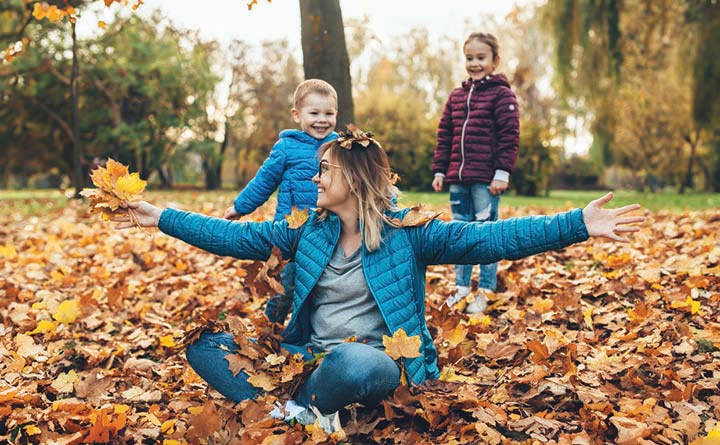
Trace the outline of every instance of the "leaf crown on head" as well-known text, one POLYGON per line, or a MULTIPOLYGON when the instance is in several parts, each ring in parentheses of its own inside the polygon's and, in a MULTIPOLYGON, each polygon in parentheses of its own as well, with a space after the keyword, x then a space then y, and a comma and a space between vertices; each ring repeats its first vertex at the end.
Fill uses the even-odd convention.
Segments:
POLYGON ((378 148, 382 149, 381 144, 373 138, 373 134, 370 132, 366 132, 360 129, 354 124, 347 124, 347 130, 343 130, 339 131, 339 136, 337 140, 338 144, 344 149, 351 150, 354 144, 357 144, 366 149, 371 143, 375 144, 378 148))

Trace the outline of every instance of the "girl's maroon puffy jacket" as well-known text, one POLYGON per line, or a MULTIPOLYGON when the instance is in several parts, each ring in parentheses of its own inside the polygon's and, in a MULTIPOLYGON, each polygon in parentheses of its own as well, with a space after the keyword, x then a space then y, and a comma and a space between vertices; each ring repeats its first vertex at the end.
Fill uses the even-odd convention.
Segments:
POLYGON ((466 183, 473 182, 490 183, 497 169, 512 173, 518 153, 519 135, 519 112, 516 96, 512 91, 504 74, 497 74, 473 81, 469 79, 463 82, 461 87, 454 89, 447 100, 438 129, 437 144, 432 164, 433 173, 444 173, 446 183, 466 183))

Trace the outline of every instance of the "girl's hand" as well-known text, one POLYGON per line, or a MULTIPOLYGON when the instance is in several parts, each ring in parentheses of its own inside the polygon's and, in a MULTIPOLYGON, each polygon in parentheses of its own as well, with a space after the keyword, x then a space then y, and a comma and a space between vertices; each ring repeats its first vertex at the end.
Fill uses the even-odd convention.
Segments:
POLYGON ((224 213, 223 218, 225 219, 232 220, 236 220, 240 218, 240 216, 237 212, 234 206, 229 206, 224 213))
POLYGON ((441 192, 443 188, 444 181, 444 177, 439 175, 434 177, 432 184, 432 186, 435 192, 441 192))
POLYGON ((629 239, 620 235, 620 233, 635 232, 640 231, 639 227, 629 225, 642 222, 646 219, 642 216, 623 216, 642 207, 638 204, 634 204, 614 209, 603 209, 602 206, 609 202, 613 197, 613 193, 611 192, 591 202, 583 209, 583 218, 588 232, 590 236, 600 236, 623 242, 629 242, 629 239))
POLYGON ((489 190, 492 195, 498 195, 508 189, 509 183, 504 181, 497 180, 493 179, 495 180, 492 180, 489 186, 489 190))
POLYGON ((118 229, 125 229, 134 227, 139 224, 142 227, 157 227, 162 213, 163 209, 154 206, 144 201, 137 202, 125 202, 120 206, 128 209, 128 215, 111 219, 114 222, 120 222, 115 228, 118 229))

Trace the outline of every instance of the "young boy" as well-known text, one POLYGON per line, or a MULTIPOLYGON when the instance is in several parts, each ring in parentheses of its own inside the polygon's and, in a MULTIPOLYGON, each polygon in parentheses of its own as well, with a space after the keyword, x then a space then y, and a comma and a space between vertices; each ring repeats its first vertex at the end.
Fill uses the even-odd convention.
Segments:
MULTIPOLYGON (((224 218, 233 220, 250 213, 266 202, 272 193, 279 187, 275 217, 275 221, 281 220, 292 211, 293 206, 301 210, 316 207, 317 197, 317 188, 311 179, 318 171, 317 151, 321 145, 338 137, 335 131, 337 112, 337 93, 329 83, 318 79, 309 79, 300 83, 295 90, 291 114, 294 121, 299 124, 300 130, 289 129, 280 132, 279 139, 274 145, 269 156, 260 168, 255 176, 239 194, 232 205, 225 211, 224 218)), ((267 302, 265 313, 271 321, 282 323, 287 315, 292 301, 295 266, 294 262, 288 262, 280 276, 285 290, 284 295, 276 295, 267 302)))

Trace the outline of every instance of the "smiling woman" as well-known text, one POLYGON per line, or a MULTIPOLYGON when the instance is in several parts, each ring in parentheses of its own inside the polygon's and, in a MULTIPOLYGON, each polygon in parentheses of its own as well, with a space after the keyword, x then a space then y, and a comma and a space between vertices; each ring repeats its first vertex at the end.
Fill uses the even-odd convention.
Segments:
MULTIPOLYGON (((401 371, 415 384, 439 377, 437 354, 425 318, 425 270, 428 265, 454 263, 488 263, 503 259, 516 259, 586 240, 590 236, 603 236, 625 242, 624 235, 639 229, 631 225, 643 221, 643 217, 626 215, 640 206, 632 205, 610 211, 602 208, 613 196, 608 194, 584 207, 552 216, 518 218, 489 224, 477 224, 412 218, 411 210, 395 208, 394 197, 396 193, 386 153, 371 135, 356 129, 341 133, 339 138, 323 145, 320 150, 321 166, 312 181, 318 186, 318 209, 300 228, 290 228, 287 221, 238 223, 170 209, 160 209, 145 202, 127 203, 142 226, 158 226, 163 232, 211 252, 243 259, 266 260, 275 247, 296 263, 292 316, 283 334, 282 347, 289 353, 300 353, 309 359, 313 353, 326 352, 322 362, 299 386, 290 405, 301 422, 313 422, 315 409, 324 416, 352 404, 375 405, 400 384, 401 371), (401 331, 420 340, 420 349, 417 357, 403 359, 401 368, 383 350, 382 337, 401 331)), ((261 392, 252 385, 246 372, 232 373, 225 358, 238 348, 231 334, 205 332, 187 350, 188 361, 207 383, 233 401, 256 398, 261 392)), ((134 223, 128 218, 118 218, 118 228, 130 228, 134 223)))

